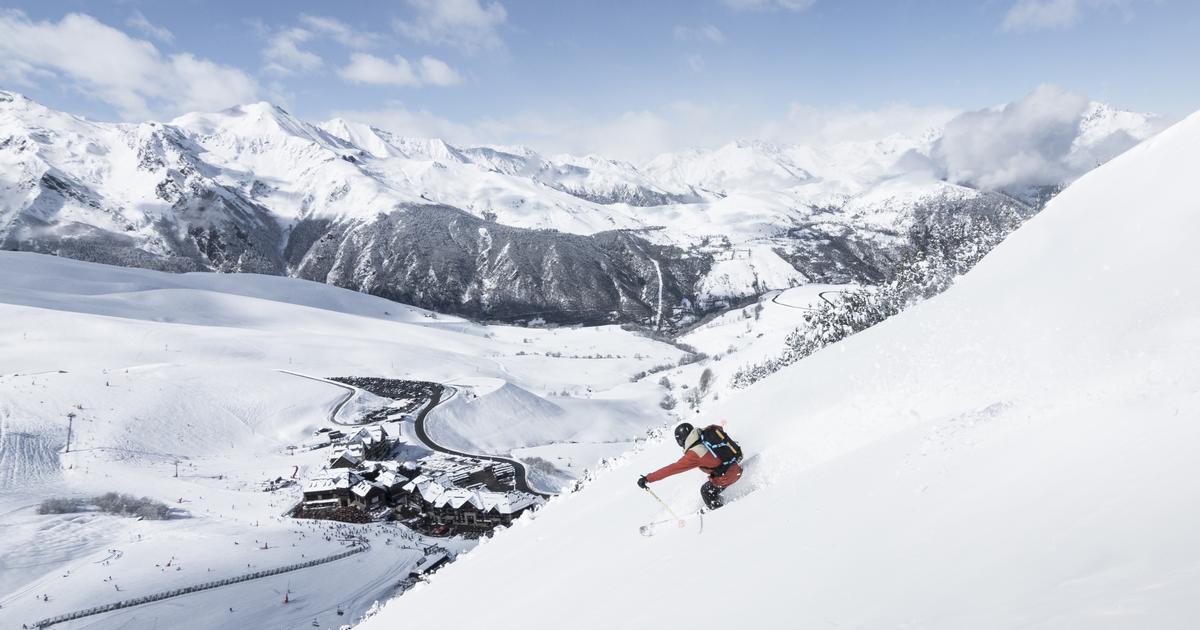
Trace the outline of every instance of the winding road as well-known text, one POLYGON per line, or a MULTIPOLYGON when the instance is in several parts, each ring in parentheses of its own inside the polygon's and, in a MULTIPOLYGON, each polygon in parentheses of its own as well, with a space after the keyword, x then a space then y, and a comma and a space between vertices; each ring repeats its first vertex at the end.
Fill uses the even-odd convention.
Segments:
MULTIPOLYGON (((815 308, 791 305, 778 301, 778 298, 783 295, 784 291, 778 291, 770 300, 777 305, 800 310, 813 311, 817 311, 821 309, 815 308)), ((840 290, 826 290, 818 293, 819 298, 832 306, 836 305, 824 296, 825 294, 832 293, 843 293, 846 291, 840 290)))
MULTIPOLYGON (((447 448, 435 443, 426 431, 426 419, 428 414, 437 405, 443 402, 441 394, 437 400, 432 400, 418 415, 415 422, 415 431, 418 438, 428 447, 439 452, 459 456, 511 464, 515 472, 514 484, 517 490, 549 499, 552 495, 532 488, 528 483, 526 466, 518 460, 497 456, 467 453, 447 448)), ((443 390, 448 389, 453 390, 451 397, 457 394, 457 390, 451 386, 445 385, 443 390)))
POLYGON ((339 422, 336 417, 340 411, 354 396, 358 392, 355 388, 335 381, 303 374, 287 370, 280 369, 279 372, 335 386, 340 388, 346 390, 346 394, 332 409, 329 414, 328 419, 331 423, 344 426, 357 426, 350 423, 339 422))
MULTIPOLYGON (((425 447, 431 450, 451 455, 511 464, 514 469, 514 484, 517 490, 548 499, 554 495, 534 489, 529 485, 525 465, 517 460, 499 456, 468 453, 448 448, 438 444, 430 437, 426 429, 426 420, 429 413, 438 405, 457 395, 457 390, 453 386, 443 385, 443 392, 448 389, 453 392, 450 397, 445 397, 440 393, 436 399, 431 399, 425 407, 417 414, 414 425, 415 434, 425 447)), ((344 426, 362 426, 336 420, 337 413, 356 395, 357 389, 343 383, 286 370, 277 370, 283 373, 336 386, 347 391, 346 395, 331 409, 328 419, 331 423, 344 426)))

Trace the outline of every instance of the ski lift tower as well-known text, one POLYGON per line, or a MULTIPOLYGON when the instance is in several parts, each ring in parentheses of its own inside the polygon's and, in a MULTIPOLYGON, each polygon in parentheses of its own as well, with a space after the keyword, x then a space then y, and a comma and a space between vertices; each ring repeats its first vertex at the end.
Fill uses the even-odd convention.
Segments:
POLYGON ((72 434, 73 424, 73 420, 76 416, 75 412, 70 412, 67 414, 68 420, 68 428, 65 452, 70 452, 70 445, 72 434))

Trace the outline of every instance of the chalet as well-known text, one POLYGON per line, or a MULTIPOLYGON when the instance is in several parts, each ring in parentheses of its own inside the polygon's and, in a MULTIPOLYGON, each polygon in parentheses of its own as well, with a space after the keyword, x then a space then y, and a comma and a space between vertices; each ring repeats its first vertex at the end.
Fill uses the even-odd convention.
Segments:
POLYGON ((393 504, 398 502, 403 499, 404 494, 403 486, 409 482, 409 478, 396 471, 388 470, 381 471, 375 481, 384 491, 388 502, 393 504))
POLYGON ((422 509, 431 522, 455 526, 455 530, 473 532, 486 532, 500 525, 507 526, 527 509, 541 505, 545 501, 535 495, 514 491, 494 491, 481 488, 465 488, 455 485, 445 476, 435 479, 419 476, 404 486, 407 496, 406 501, 408 505, 422 509))
POLYGON ((351 487, 350 496, 350 504, 364 510, 370 510, 381 506, 386 503, 386 490, 376 482, 363 480, 351 487))
POLYGON ((342 472, 331 472, 326 475, 309 480, 303 490, 303 507, 307 510, 327 510, 350 505, 351 497, 351 489, 361 482, 360 476, 351 470, 342 472))
POLYGON ((353 470, 359 467, 363 461, 361 455, 355 453, 348 449, 344 449, 335 453, 330 459, 328 467, 331 469, 345 468, 353 470))
POLYGON ((390 440, 386 429, 381 425, 370 425, 361 428, 355 433, 346 438, 347 447, 356 444, 361 446, 364 459, 383 459, 389 454, 396 440, 390 440))
POLYGON ((346 437, 341 438, 333 443, 333 449, 329 462, 329 468, 346 468, 355 469, 368 460, 379 460, 387 457, 393 448, 400 440, 396 438, 390 438, 385 428, 379 425, 370 425, 362 428, 346 437))

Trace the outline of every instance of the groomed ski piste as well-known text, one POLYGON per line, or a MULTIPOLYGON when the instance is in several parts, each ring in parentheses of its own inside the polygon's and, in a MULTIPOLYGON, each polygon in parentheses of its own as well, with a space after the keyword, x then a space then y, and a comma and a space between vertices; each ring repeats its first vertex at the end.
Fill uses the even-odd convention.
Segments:
MULTIPOLYGON (((679 451, 669 437, 631 455, 579 492, 560 497, 389 605, 360 626, 362 630, 455 625, 472 613, 496 628, 972 628, 1193 628, 1200 615, 1200 457, 1200 282, 1192 254, 1200 228, 1200 201, 1194 184, 1200 156, 1200 113, 1082 177, 943 294, 792 366, 705 410, 704 420, 722 420, 747 451, 761 453, 761 489, 704 519, 703 532, 687 527, 647 538, 638 526, 664 517, 658 504, 634 485, 638 476, 676 459, 679 451)), ((650 486, 680 512, 695 508, 702 476, 684 474, 650 486)))

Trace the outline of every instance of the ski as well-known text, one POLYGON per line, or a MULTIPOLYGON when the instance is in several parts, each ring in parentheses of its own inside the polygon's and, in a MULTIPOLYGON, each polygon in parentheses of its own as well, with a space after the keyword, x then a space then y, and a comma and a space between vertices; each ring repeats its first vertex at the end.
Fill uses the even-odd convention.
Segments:
POLYGON ((652 536, 663 530, 686 527, 689 522, 693 520, 698 520, 702 531, 702 518, 703 510, 684 515, 678 519, 671 518, 653 522, 640 526, 639 531, 643 536, 652 536))
MULTIPOLYGON (((700 508, 699 510, 683 515, 678 519, 673 518, 653 521, 639 527, 639 532, 645 536, 653 536, 662 531, 685 527, 694 520, 698 524, 698 534, 703 532, 703 517, 705 513, 715 511, 705 508, 700 508)), ((743 488, 738 488, 738 492, 725 496, 723 505, 721 509, 725 509, 756 490, 757 486, 748 486, 743 488)))

